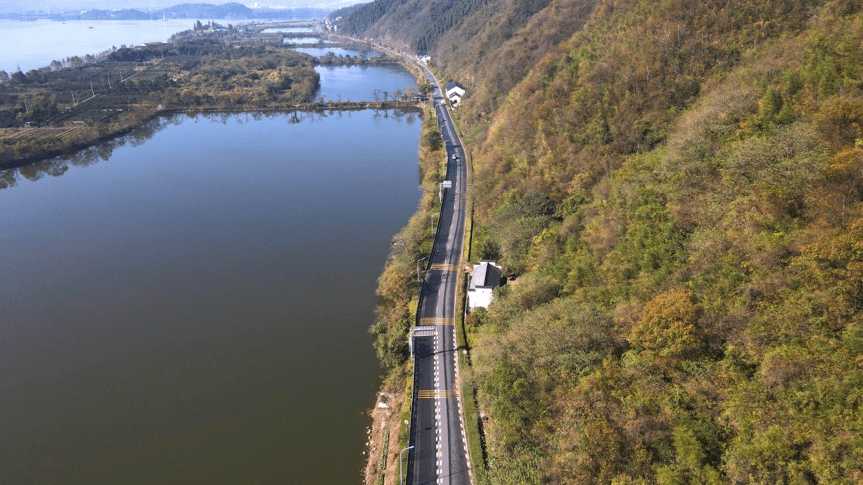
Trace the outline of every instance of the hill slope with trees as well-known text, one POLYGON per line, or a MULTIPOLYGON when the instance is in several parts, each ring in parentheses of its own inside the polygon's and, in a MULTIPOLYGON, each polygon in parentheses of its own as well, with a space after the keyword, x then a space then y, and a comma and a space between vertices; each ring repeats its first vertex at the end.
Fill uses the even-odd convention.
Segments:
POLYGON ((863 483, 863 33, 863 13, 859 2, 848 0, 786 0, 697 2, 690 0, 479 0, 467 2, 386 0, 365 5, 346 18, 345 30, 432 56, 439 71, 469 88, 458 115, 474 157, 472 200, 475 210, 472 258, 497 258, 517 281, 500 289, 488 311, 476 311, 468 320, 479 406, 488 417, 485 430, 490 483, 676 484, 681 483, 863 483))

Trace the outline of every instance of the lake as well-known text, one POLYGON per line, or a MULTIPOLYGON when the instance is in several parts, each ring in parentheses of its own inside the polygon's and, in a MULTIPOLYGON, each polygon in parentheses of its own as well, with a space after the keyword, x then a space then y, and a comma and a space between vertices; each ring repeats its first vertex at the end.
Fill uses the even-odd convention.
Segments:
POLYGON ((1 174, 8 187, 0 191, 3 222, 0 250, 4 255, 0 292, 3 325, 0 331, 0 416, 0 483, 254 483, 358 483, 367 418, 362 413, 373 405, 379 371, 367 330, 373 319, 374 292, 392 237, 414 211, 419 198, 417 151, 420 121, 417 113, 358 111, 328 115, 312 114, 175 118, 153 134, 117 142, 70 161, 57 160, 1 174))
POLYGON ((148 42, 166 41, 175 33, 191 29, 196 21, 191 19, 161 21, 85 21, 73 20, 61 22, 48 20, 26 21, 0 20, 0 70, 5 70, 10 74, 20 68, 24 72, 49 65, 54 60, 60 60, 72 56, 83 56, 87 54, 97 54, 122 45, 138 45, 148 42))
MULTIPOLYGON (((367 329, 374 319, 375 290, 393 236, 414 211, 420 197, 417 152, 421 121, 417 112, 369 111, 348 112, 179 116, 157 121, 128 136, 69 156, 0 173, 0 252, 4 253, 0 282, 0 483, 270 483, 347 484, 360 482, 368 410, 373 405, 380 372, 367 329)), ((356 67, 320 68, 323 95, 372 100, 372 91, 417 86, 410 75, 398 67, 356 67)))

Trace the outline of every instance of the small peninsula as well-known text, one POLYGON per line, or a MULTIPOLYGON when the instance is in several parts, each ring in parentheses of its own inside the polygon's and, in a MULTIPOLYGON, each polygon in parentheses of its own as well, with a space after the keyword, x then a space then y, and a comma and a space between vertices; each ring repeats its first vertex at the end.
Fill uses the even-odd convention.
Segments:
MULTIPOLYGON (((413 106, 422 99, 418 94, 405 92, 401 97, 372 103, 334 102, 315 98, 320 83, 315 65, 345 65, 398 63, 394 57, 337 56, 332 54, 318 58, 293 50, 292 39, 309 33, 271 32, 272 28, 305 26, 312 30, 314 24, 309 22, 260 23, 238 26, 198 21, 192 29, 176 34, 168 42, 115 47, 96 55, 76 56, 54 61, 48 66, 26 72, 0 73, 0 168, 9 168, 84 148, 129 132, 158 116, 180 111, 283 111, 299 109, 351 109, 413 106)), ((328 43, 327 48, 341 45, 328 43)))

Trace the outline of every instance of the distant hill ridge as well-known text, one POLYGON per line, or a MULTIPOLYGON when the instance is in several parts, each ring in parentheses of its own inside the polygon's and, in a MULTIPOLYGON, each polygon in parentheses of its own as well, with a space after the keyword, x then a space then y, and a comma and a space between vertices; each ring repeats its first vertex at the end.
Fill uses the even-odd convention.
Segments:
POLYGON ((96 9, 56 13, 49 14, 32 12, 24 13, 5 14, 3 18, 17 20, 42 19, 46 18, 54 20, 141 20, 174 19, 203 19, 238 20, 264 19, 279 20, 312 20, 325 18, 331 9, 303 7, 305 8, 281 9, 263 8, 253 9, 241 4, 232 2, 219 5, 185 3, 161 9, 145 10, 130 8, 115 10, 96 9))

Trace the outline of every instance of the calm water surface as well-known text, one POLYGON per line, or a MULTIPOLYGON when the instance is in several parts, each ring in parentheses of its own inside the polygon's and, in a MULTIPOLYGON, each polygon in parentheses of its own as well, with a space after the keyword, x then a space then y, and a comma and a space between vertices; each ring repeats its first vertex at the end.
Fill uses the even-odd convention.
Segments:
POLYGON ((388 95, 399 89, 403 91, 410 85, 416 92, 418 88, 415 78, 401 67, 397 65, 385 66, 319 66, 315 68, 320 76, 321 89, 318 94, 318 99, 349 101, 369 101, 374 100, 374 88, 380 89, 379 98, 383 100, 383 91, 387 91, 388 95))
POLYGON ((304 27, 286 27, 268 28, 261 31, 261 33, 304 33, 313 34, 314 30, 310 27, 304 27))
POLYGON ((292 38, 284 38, 282 43, 295 44, 300 44, 298 45, 307 44, 316 44, 320 42, 320 37, 294 37, 292 38))
POLYGON ((321 57, 330 52, 338 56, 346 56, 348 55, 353 56, 378 57, 382 55, 378 52, 373 50, 361 51, 336 47, 301 47, 293 49, 299 52, 303 52, 316 57, 321 57))
POLYGON ((53 60, 61 60, 71 56, 101 53, 115 46, 119 48, 123 44, 131 46, 148 42, 167 41, 173 34, 192 28, 195 20, 181 19, 164 21, 68 21, 60 22, 48 20, 26 21, 0 20, 0 68, 11 74, 20 67, 24 72, 49 65, 53 60))
POLYGON ((367 329, 373 318, 374 290, 393 234, 407 221, 419 198, 416 152, 421 121, 416 116, 362 110, 326 116, 307 114, 269 116, 177 117, 160 129, 95 149, 70 161, 57 160, 0 174, 0 266, 0 483, 263 483, 358 484, 366 422, 362 412, 372 405, 379 372, 367 329))

